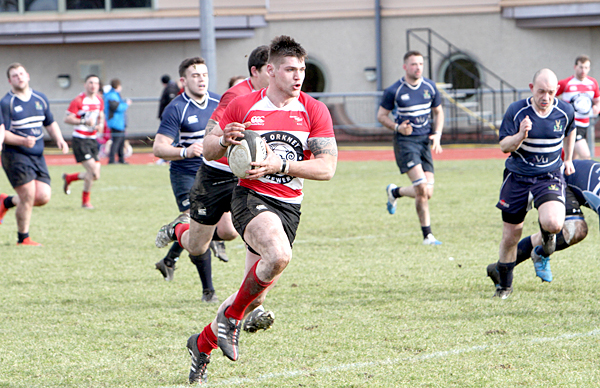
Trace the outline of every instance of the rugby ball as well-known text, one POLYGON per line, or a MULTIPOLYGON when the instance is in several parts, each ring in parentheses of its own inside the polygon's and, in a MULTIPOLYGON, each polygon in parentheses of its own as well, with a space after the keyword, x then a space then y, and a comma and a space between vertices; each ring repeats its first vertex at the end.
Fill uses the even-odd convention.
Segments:
POLYGON ((586 93, 580 93, 571 98, 571 103, 576 113, 583 115, 587 115, 592 109, 593 102, 590 96, 586 93))
POLYGON ((236 140, 241 142, 241 144, 233 144, 228 147, 226 155, 227 155, 228 162, 233 174, 240 178, 245 178, 247 169, 248 170, 255 168, 249 164, 252 162, 261 162, 266 159, 267 155, 266 145, 259 134, 251 130, 245 130, 243 133, 245 137, 238 137, 236 140))

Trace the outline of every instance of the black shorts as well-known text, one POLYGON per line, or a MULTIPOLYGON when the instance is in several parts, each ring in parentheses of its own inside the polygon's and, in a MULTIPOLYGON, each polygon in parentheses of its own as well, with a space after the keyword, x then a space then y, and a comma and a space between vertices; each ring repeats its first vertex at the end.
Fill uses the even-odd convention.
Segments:
POLYGON ((583 140, 585 140, 587 137, 587 131, 588 127, 584 127, 576 126, 576 141, 583 140))
MULTIPOLYGON (((245 229, 249 222, 259 214, 265 211, 270 211, 279 217, 290 244, 292 247, 295 238, 300 219, 301 211, 300 212, 301 205, 285 203, 269 197, 263 196, 245 187, 237 186, 234 191, 231 206, 233 224, 236 230, 243 239, 245 229)), ((254 253, 259 254, 253 249, 248 245, 249 250, 254 253)))
POLYGON ((74 137, 72 139, 72 147, 75 158, 77 163, 81 163, 87 160, 94 159, 95 161, 99 161, 98 152, 98 144, 96 139, 86 139, 74 137))
POLYGON ((503 212, 503 221, 513 224, 518 224, 524 221, 527 211, 530 210, 530 204, 532 199, 536 209, 545 202, 553 201, 557 201, 565 204, 565 192, 566 184, 561 169, 538 176, 525 176, 513 173, 506 169, 504 170, 504 181, 501 188, 499 201, 496 206, 503 212))
POLYGON ((7 177, 13 188, 21 186, 35 180, 46 183, 49 185, 51 181, 47 166, 43 155, 31 155, 18 152, 8 151, 2 151, 2 166, 6 173, 7 177))
POLYGON ((565 205, 566 209, 566 217, 573 216, 579 216, 583 219, 584 215, 581 209, 581 205, 577 198, 571 189, 567 185, 566 190, 566 201, 565 205))
POLYGON ((432 155, 431 155, 429 135, 410 136, 406 136, 396 133, 393 140, 396 162, 402 174, 407 172, 415 166, 421 164, 424 171, 434 172, 432 155))
POLYGON ((232 193, 238 182, 238 178, 231 173, 207 165, 203 163, 197 173, 192 187, 190 193, 190 217, 195 221, 201 224, 208 225, 216 225, 224 213, 231 211, 231 205, 232 193))

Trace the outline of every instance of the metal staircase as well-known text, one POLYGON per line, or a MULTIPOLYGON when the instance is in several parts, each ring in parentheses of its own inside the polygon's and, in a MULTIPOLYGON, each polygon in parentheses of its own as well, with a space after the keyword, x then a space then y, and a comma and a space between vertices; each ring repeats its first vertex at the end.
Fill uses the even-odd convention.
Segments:
POLYGON ((463 51, 430 28, 407 29, 406 37, 407 41, 407 50, 417 50, 424 55, 426 77, 436 81, 439 89, 444 98, 445 124, 444 137, 452 142, 469 141, 484 142, 497 140, 497 133, 504 113, 509 104, 520 98, 520 91, 489 69, 473 59, 463 51), (441 62, 445 68, 444 74, 437 76, 433 75, 432 66, 441 62), (460 60, 453 60, 462 57, 467 58, 475 66, 468 68, 462 65, 460 60))

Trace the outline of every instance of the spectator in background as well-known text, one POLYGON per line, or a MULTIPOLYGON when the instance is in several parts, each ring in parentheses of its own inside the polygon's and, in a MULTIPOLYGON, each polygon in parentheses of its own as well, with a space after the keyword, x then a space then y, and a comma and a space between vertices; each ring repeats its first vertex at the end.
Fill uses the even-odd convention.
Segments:
POLYGON ((119 79, 113 79, 110 84, 112 88, 104 95, 105 105, 105 116, 107 121, 107 125, 111 133, 112 143, 109 154, 109 164, 115 164, 115 153, 119 156, 119 163, 126 164, 124 153, 125 130, 126 126, 125 113, 131 104, 131 100, 129 99, 124 100, 121 95, 122 87, 121 83, 119 79))
POLYGON ((170 76, 165 74, 161 77, 161 81, 163 85, 163 90, 160 98, 158 116, 159 119, 162 119, 162 114, 165 108, 179 93, 179 87, 176 82, 172 81, 170 78, 170 76))

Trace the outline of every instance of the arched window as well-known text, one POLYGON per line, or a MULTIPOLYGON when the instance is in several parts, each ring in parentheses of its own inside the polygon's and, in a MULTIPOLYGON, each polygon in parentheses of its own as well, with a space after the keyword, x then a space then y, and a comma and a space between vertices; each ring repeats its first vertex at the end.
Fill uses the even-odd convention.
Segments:
POLYGON ((321 92, 325 91, 326 87, 326 77, 321 65, 314 61, 309 59, 306 63, 305 79, 301 91, 308 93, 317 92, 321 92))
MULTIPOLYGON (((450 55, 450 58, 445 59, 440 69, 441 78, 445 83, 452 84, 452 89, 477 89, 480 85, 480 73, 476 61, 472 59, 467 55, 463 53, 450 55)), ((467 93, 464 99, 471 97, 474 93, 467 93)))

